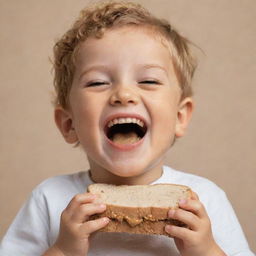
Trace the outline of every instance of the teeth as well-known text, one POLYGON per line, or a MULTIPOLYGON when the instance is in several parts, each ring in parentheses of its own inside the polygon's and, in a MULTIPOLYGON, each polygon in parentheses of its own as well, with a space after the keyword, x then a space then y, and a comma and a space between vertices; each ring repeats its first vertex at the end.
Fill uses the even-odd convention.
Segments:
POLYGON ((108 125, 108 129, 109 128, 116 124, 132 123, 133 123, 137 124, 142 127, 144 127, 144 123, 143 121, 136 118, 118 118, 114 119, 108 122, 107 127, 108 125))

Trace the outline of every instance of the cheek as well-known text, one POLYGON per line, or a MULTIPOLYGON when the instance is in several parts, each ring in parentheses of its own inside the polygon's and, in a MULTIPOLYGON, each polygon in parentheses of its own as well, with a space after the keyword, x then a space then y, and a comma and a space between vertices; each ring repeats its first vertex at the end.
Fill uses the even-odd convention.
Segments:
POLYGON ((151 116, 154 118, 156 118, 160 120, 162 124, 167 124, 176 120, 177 110, 177 103, 178 99, 172 95, 170 97, 167 93, 167 95, 163 95, 157 99, 151 101, 151 111, 155 113, 151 116))
POLYGON ((174 136, 175 131, 176 117, 174 114, 175 113, 169 113, 172 111, 164 111, 166 112, 162 112, 162 113, 157 120, 156 123, 157 128, 159 136, 161 137, 165 137, 166 139, 170 137, 170 138, 174 136))
POLYGON ((80 122, 87 122, 94 118, 95 115, 97 115, 97 111, 99 107, 99 105, 96 100, 95 97, 91 97, 81 91, 80 93, 76 93, 71 99, 72 99, 72 108, 74 115, 74 119, 80 122))
POLYGON ((98 128, 99 126, 99 105, 92 101, 88 99, 84 99, 81 101, 77 100, 73 106, 73 118, 74 126, 78 134, 78 137, 83 140, 88 139, 88 137, 94 137, 96 132, 98 132, 97 126, 98 128))
POLYGON ((79 139, 80 143, 84 150, 87 154, 93 154, 91 153, 95 151, 95 145, 98 145, 99 135, 99 114, 95 108, 94 109, 94 104, 91 104, 91 102, 81 104, 77 104, 77 108, 74 114, 75 127, 78 139, 79 139))
POLYGON ((175 128, 177 117, 177 101, 176 97, 173 97, 173 95, 165 94, 167 95, 162 95, 162 97, 157 100, 153 101, 151 101, 151 107, 152 105, 151 112, 152 123, 153 127, 152 128, 156 130, 158 136, 162 138, 168 139, 173 137, 175 132, 175 128))

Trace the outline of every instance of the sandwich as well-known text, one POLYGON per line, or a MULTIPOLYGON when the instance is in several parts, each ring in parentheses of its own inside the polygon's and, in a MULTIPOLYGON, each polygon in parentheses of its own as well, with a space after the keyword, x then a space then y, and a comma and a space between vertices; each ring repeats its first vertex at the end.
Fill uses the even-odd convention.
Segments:
POLYGON ((188 186, 169 184, 141 185, 118 185, 120 186, 98 183, 89 185, 88 192, 98 195, 98 196, 95 202, 106 204, 106 211, 100 214, 91 215, 91 219, 95 219, 101 217, 108 217, 110 220, 109 224, 100 231, 107 232, 122 232, 140 234, 147 234, 168 235, 165 231, 165 225, 170 224, 185 227, 187 226, 183 223, 168 217, 168 211, 171 209, 177 209, 180 200, 190 198, 192 194, 191 190, 188 186))

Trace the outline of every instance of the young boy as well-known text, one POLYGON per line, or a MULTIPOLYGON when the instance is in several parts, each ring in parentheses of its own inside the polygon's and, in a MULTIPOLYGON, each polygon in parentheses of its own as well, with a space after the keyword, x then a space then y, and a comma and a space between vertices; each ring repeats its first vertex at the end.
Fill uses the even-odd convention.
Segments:
POLYGON ((74 256, 97 255, 160 255, 205 256, 232 255, 249 256, 253 255, 249 248, 234 212, 223 191, 211 182, 203 178, 177 171, 163 165, 163 158, 176 139, 183 136, 188 125, 193 109, 191 82, 196 64, 189 50, 189 42, 181 36, 165 21, 155 18, 140 6, 133 3, 110 2, 83 10, 79 19, 55 46, 55 86, 57 93, 55 113, 56 124, 67 142, 79 144, 87 154, 90 166, 90 171, 51 178, 39 185, 19 213, 3 239, 0 250, 0 255, 70 255, 74 256), (195 191, 191 200, 181 201, 178 210, 169 212, 169 216, 187 224, 189 228, 166 226, 165 230, 174 239, 162 236, 95 232, 107 225, 109 221, 106 217, 88 221, 90 215, 103 212, 106 206, 94 203, 95 196, 86 192, 87 186, 93 182, 130 185, 141 184, 172 183, 187 185, 195 191))

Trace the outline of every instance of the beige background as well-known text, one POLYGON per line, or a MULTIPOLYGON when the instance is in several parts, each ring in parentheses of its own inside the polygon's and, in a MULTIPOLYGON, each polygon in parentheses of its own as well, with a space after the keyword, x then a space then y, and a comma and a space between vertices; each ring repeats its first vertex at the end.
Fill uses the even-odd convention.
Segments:
MULTIPOLYGON (((176 168, 204 176, 214 181, 226 191, 235 209, 252 249, 256 252, 256 209, 255 205, 256 189, 255 183, 256 115, 255 105, 256 91, 255 77, 256 71, 256 0, 151 0, 139 1, 154 13, 168 19, 182 32, 203 49, 205 55, 199 52, 200 64, 194 82, 195 90, 196 110, 187 136, 176 143, 175 147, 169 152, 166 162, 176 168)), ((72 148, 63 141, 53 122, 53 109, 51 105, 52 83, 51 65, 49 59, 52 54, 52 47, 55 41, 70 25, 79 12, 89 1, 81 0, 0 0, 0 73, 0 189, 0 237, 2 237, 18 210, 33 188, 45 178, 59 174, 73 172, 89 167, 82 150, 72 148)))

